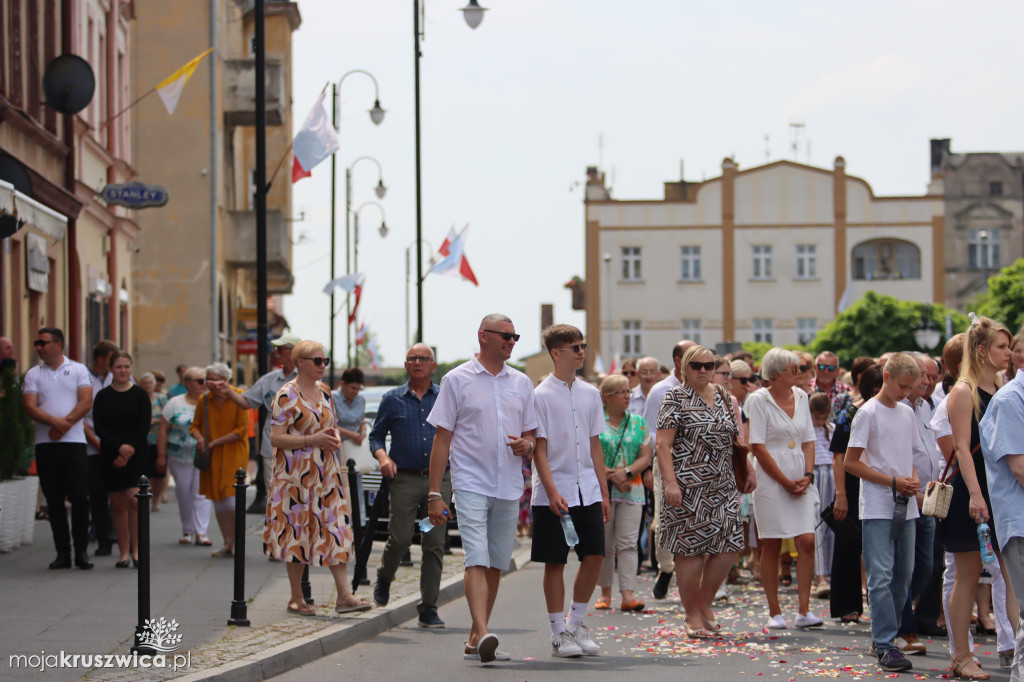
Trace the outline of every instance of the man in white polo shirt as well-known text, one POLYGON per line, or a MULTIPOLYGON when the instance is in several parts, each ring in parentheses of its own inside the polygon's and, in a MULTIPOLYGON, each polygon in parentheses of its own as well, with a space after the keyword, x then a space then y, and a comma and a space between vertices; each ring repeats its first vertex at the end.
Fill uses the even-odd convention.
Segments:
MULTIPOLYGON (((653 471, 654 504, 651 539, 659 571, 652 593, 655 599, 664 599, 667 595, 674 569, 674 558, 671 552, 663 548, 657 540, 658 532, 657 526, 664 495, 659 465, 655 462, 652 467, 653 471)), ((696 343, 689 340, 681 340, 674 345, 672 352, 674 367, 673 373, 653 386, 648 394, 643 415, 649 431, 656 439, 650 446, 654 449, 656 442, 658 417, 663 399, 668 391, 681 383, 681 360, 687 350, 696 343)))
POLYGON ((43 493, 46 499, 57 558, 49 565, 51 569, 71 568, 72 537, 75 565, 82 569, 94 568, 87 551, 89 515, 88 483, 89 477, 84 426, 82 420, 92 406, 93 388, 91 376, 87 367, 64 356, 64 335, 60 329, 45 327, 40 329, 34 345, 41 362, 27 372, 23 384, 24 402, 28 416, 36 423, 35 451, 37 468, 43 493), (65 497, 71 502, 72 518, 70 535, 64 504, 65 497))
POLYGON ((531 561, 545 564, 543 586, 552 638, 552 655, 558 657, 596 655, 599 651, 583 621, 589 601, 596 587, 605 553, 605 524, 611 514, 603 451, 598 437, 606 428, 601 396, 597 388, 576 378, 576 371, 583 367, 586 348, 581 330, 570 325, 555 325, 542 332, 543 342, 553 360, 554 370, 534 391, 539 424, 533 472, 532 495, 533 533, 531 561), (574 546, 580 564, 574 583, 569 615, 564 614, 565 588, 563 575, 570 548, 563 529, 563 517, 570 519, 579 538, 574 546))
POLYGON ((506 364, 519 337, 509 317, 493 313, 484 318, 478 330, 479 354, 444 375, 434 407, 426 420, 437 429, 431 449, 428 500, 429 518, 434 525, 445 523, 448 507, 441 494, 442 480, 450 460, 453 495, 458 511, 458 525, 465 553, 465 591, 473 625, 464 652, 464 659, 486 663, 511 657, 497 650, 498 637, 488 632, 488 623, 497 593, 501 571, 509 569, 518 515, 518 502, 523 492, 522 457, 534 453, 534 430, 538 425, 534 407, 533 385, 527 376, 506 364))

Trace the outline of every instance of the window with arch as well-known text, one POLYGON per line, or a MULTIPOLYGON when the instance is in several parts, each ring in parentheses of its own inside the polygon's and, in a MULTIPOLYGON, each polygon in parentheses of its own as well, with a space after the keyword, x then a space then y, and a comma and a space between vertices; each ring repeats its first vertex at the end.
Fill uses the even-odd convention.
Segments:
POLYGON ((875 239, 858 244, 853 250, 852 259, 852 274, 854 280, 884 280, 921 279, 920 257, 920 249, 911 242, 895 239, 875 239))

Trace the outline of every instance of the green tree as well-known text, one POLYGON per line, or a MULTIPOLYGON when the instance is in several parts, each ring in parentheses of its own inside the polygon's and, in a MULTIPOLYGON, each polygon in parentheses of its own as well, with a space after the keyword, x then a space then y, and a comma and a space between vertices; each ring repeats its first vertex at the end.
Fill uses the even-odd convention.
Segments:
POLYGON ((976 300, 974 309, 980 314, 1003 323, 1014 333, 1024 324, 1024 259, 1019 259, 1012 264, 1002 269, 988 280, 988 291, 976 300))
POLYGON ((12 364, 0 370, 0 481, 25 473, 31 457, 31 449, 34 442, 34 424, 28 417, 23 403, 21 378, 12 364))
POLYGON ((927 304, 911 301, 902 301, 893 297, 868 291, 863 297, 840 314, 824 329, 819 332, 811 344, 811 350, 815 354, 828 350, 836 353, 844 367, 849 367, 853 359, 860 356, 876 357, 888 351, 918 350, 913 331, 920 329, 926 313, 933 329, 940 330, 940 343, 927 351, 932 354, 939 353, 946 340, 944 333, 946 316, 951 314, 953 330, 958 331, 966 330, 968 323, 966 315, 952 310, 941 304, 927 304))

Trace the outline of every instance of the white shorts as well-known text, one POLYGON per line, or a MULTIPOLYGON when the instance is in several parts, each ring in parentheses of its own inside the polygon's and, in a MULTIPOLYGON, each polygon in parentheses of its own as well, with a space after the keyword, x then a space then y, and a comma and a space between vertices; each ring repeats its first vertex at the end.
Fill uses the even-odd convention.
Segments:
POLYGON ((510 568, 518 516, 519 500, 506 500, 462 490, 454 490, 453 494, 456 510, 458 527, 465 555, 464 567, 468 568, 476 566, 506 570, 510 568))

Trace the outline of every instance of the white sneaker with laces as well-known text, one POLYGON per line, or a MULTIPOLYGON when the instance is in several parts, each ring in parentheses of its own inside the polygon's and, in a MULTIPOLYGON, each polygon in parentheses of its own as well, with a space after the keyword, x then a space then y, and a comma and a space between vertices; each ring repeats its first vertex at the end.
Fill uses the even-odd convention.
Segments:
POLYGON ((823 620, 811 612, 804 614, 798 614, 795 622, 796 628, 804 628, 821 627, 823 624, 823 620))
POLYGON ((589 637, 589 628, 581 623, 574 626, 567 626, 567 630, 584 655, 597 655, 600 650, 599 646, 589 637))
POLYGON ((768 629, 785 629, 789 628, 789 624, 780 613, 769 618, 767 625, 768 629))
POLYGON ((552 639, 552 656, 565 658, 570 657, 578 657, 583 655, 582 649, 574 640, 573 636, 567 631, 563 631, 552 639))

